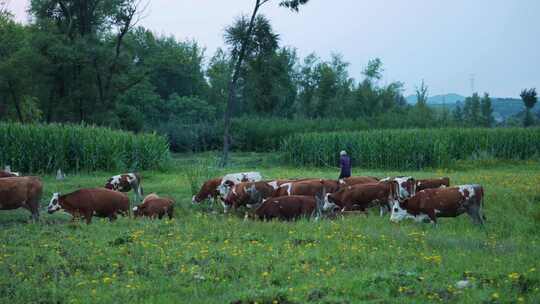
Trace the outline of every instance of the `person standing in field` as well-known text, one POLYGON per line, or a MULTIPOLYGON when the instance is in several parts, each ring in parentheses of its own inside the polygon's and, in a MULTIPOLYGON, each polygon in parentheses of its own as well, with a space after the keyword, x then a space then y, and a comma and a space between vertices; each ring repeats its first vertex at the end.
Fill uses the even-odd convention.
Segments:
POLYGON ((341 170, 339 178, 340 179, 346 178, 351 176, 351 167, 352 169, 350 157, 348 156, 346 151, 341 151, 340 154, 340 168, 341 170))

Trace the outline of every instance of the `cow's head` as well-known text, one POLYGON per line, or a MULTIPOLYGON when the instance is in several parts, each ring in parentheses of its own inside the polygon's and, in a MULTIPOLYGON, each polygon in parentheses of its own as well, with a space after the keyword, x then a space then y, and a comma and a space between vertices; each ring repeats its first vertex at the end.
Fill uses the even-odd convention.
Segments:
POLYGON ((47 209, 48 213, 52 214, 53 213, 61 209, 63 209, 62 208, 59 202, 59 198, 60 194, 58 193, 54 193, 51 199, 47 209))
POLYGON ((416 190, 416 182, 414 178, 409 176, 410 177, 402 177, 386 178, 380 181, 389 181, 394 182, 396 187, 397 187, 397 194, 400 199, 404 199, 409 198, 415 194, 416 190))
POLYGON ((326 211, 333 210, 340 207, 334 202, 334 201, 333 197, 331 193, 329 193, 324 196, 323 212, 324 211, 326 211))
POLYGON ((404 201, 400 203, 399 201, 394 201, 391 207, 391 212, 390 221, 394 222, 398 222, 411 217, 411 216, 407 211, 404 206, 405 206, 408 200, 409 199, 405 199, 404 201))
POLYGON ((136 206, 132 209, 133 211, 133 213, 135 217, 139 217, 143 215, 143 211, 144 207, 143 205, 138 205, 140 206, 136 206))
POLYGON ((122 176, 118 175, 110 178, 108 180, 104 187, 107 189, 112 190, 118 190, 122 176))

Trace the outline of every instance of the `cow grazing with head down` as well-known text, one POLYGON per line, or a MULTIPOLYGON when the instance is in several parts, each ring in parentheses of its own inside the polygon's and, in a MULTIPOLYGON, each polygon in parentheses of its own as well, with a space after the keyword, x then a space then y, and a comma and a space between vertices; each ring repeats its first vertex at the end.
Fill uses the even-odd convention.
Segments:
POLYGON ((262 180, 262 175, 258 172, 246 172, 242 173, 238 173, 228 174, 223 177, 221 183, 218 188, 218 191, 221 197, 221 198, 225 198, 232 189, 233 186, 239 183, 244 182, 256 182, 262 180))
POLYGON ((358 184, 375 183, 379 182, 379 179, 375 177, 365 176, 354 176, 346 178, 338 180, 341 187, 346 186, 352 186, 358 184))
POLYGON ((110 177, 105 186, 105 188, 111 190, 123 192, 128 192, 133 189, 138 199, 138 200, 142 199, 143 193, 143 189, 141 184, 142 180, 140 175, 137 173, 128 173, 124 174, 118 175, 110 177))
POLYGON ((336 192, 327 194, 325 198, 324 210, 334 209, 338 208, 342 211, 351 211, 355 210, 366 211, 366 209, 375 206, 380 206, 381 217, 383 214, 385 209, 389 210, 391 205, 398 200, 396 181, 386 181, 384 182, 366 184, 359 184, 343 188, 336 192))
POLYGON ((19 177, 20 175, 20 174, 16 172, 0 171, 0 178, 13 177, 19 177))
POLYGON ((392 209, 391 221, 396 222, 410 218, 418 221, 422 221, 428 219, 436 224, 438 217, 455 217, 466 212, 473 220, 477 224, 483 225, 485 218, 482 211, 484 192, 483 187, 479 185, 462 185, 460 186, 446 188, 428 189, 420 191, 414 196, 401 202, 394 202, 392 209))
POLYGON ((11 210, 20 208, 24 208, 30 211, 32 215, 32 219, 36 222, 39 218, 39 202, 41 198, 43 189, 43 183, 39 177, 28 176, 30 177, 8 177, 0 179, 0 210, 11 210))
POLYGON ((162 219, 166 215, 171 219, 173 218, 174 208, 174 201, 169 198, 160 198, 157 194, 153 193, 145 197, 141 205, 133 207, 133 211, 136 218, 142 216, 146 217, 162 219))
POLYGON ((322 195, 314 196, 308 196, 290 195, 292 196, 277 197, 273 197, 263 201, 263 202, 254 208, 253 216, 258 219, 263 220, 269 220, 276 219, 289 221, 305 217, 321 217, 323 203, 322 195))
POLYGON ((449 187, 450 185, 450 179, 447 177, 442 177, 444 178, 423 179, 416 180, 416 191, 421 191, 421 190, 438 188, 443 187, 449 187))
POLYGON ((270 197, 275 192, 275 188, 268 182, 258 181, 260 182, 242 182, 234 186, 227 196, 223 201, 223 205, 226 213, 230 208, 236 209, 241 206, 245 206, 250 207, 260 202, 260 200, 270 197))
POLYGON ((222 182, 222 178, 214 178, 204 182, 201 188, 197 194, 192 197, 192 203, 195 204, 201 203, 203 201, 208 200, 212 198, 216 201, 220 194, 218 190, 218 188, 221 184, 222 182))
POLYGON ((118 213, 126 216, 129 212, 129 200, 126 194, 111 190, 102 188, 95 188, 93 189, 81 189, 68 194, 62 195, 58 193, 54 193, 48 207, 48 212, 51 214, 62 209, 69 213, 73 216, 73 220, 81 216, 85 218, 87 224, 90 224, 93 216, 102 217, 107 217, 112 221, 116 219, 118 213))

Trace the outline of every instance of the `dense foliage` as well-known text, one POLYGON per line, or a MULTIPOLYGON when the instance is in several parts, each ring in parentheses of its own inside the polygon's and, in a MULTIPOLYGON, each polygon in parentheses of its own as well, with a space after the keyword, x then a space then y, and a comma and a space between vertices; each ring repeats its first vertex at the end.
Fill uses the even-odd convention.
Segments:
POLYGON ((501 129, 488 129, 484 128, 470 129, 456 129, 438 129, 382 130, 355 132, 340 132, 321 134, 316 133, 298 134, 291 136, 282 142, 281 149, 287 162, 297 165, 332 166, 337 166, 339 156, 336 152, 344 149, 348 151, 351 156, 354 165, 371 168, 414 169, 419 169, 427 167, 444 167, 450 165, 453 161, 480 158, 504 159, 509 160, 518 159, 522 160, 540 157, 540 129, 536 128, 526 129, 515 128, 501 129))
POLYGON ((154 134, 143 134, 135 135, 129 132, 112 130, 107 128, 71 125, 52 124, 46 125, 34 124, 2 123, 0 127, 0 164, 9 165, 16 170, 24 172, 55 172, 58 168, 67 171, 84 171, 107 170, 119 172, 129 170, 157 169, 166 166, 170 157, 168 143, 164 137, 154 134))

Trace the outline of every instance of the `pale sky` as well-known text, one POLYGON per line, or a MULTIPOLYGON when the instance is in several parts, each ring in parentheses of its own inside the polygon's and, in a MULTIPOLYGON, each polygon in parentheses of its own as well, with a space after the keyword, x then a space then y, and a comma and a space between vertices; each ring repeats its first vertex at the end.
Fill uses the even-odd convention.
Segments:
MULTIPOLYGON (((382 82, 401 81, 405 83, 406 95, 413 93, 415 88, 423 78, 429 87, 430 95, 449 93, 471 95, 471 75, 474 75, 475 90, 481 92, 488 91, 493 97, 518 97, 520 90, 526 87, 540 87, 540 0, 328 0, 312 0, 297 14, 277 6, 278 0, 271 0, 261 11, 270 18, 276 32, 280 34, 282 45, 296 47, 302 57, 313 52, 327 60, 332 52, 341 53, 350 64, 350 73, 356 80, 361 79, 361 71, 369 59, 379 57, 383 62, 385 70, 382 82)), ((223 29, 242 13, 250 13, 254 0, 150 0, 146 18, 140 24, 160 34, 173 35, 181 40, 194 39, 207 48, 207 55, 211 56, 217 48, 223 45, 223 29)), ((20 21, 28 20, 25 11, 29 0, 10 0, 10 7, 20 21)))

